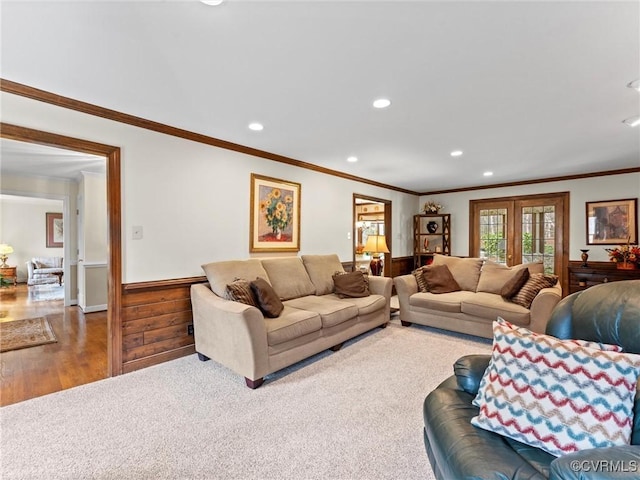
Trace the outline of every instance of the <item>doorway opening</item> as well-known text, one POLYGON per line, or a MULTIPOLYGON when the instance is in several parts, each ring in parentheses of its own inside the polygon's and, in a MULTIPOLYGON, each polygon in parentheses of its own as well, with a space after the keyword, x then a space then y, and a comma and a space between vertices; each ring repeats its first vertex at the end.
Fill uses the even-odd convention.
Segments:
POLYGON ((392 242, 391 225, 391 218, 392 212, 391 201, 359 194, 353 194, 353 269, 362 271, 371 274, 378 274, 377 257, 382 263, 382 270, 380 274, 391 277, 392 242))

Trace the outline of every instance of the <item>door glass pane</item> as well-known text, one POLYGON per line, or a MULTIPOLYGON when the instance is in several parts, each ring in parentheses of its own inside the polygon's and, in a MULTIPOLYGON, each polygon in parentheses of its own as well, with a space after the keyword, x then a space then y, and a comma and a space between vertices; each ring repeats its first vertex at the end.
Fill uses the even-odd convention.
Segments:
POLYGON ((544 269, 545 273, 554 273, 555 245, 555 206, 533 206, 522 208, 522 259, 523 263, 543 261, 544 269))
POLYGON ((507 226, 507 208, 501 209, 481 209, 479 213, 480 241, 480 257, 489 260, 506 265, 507 226))

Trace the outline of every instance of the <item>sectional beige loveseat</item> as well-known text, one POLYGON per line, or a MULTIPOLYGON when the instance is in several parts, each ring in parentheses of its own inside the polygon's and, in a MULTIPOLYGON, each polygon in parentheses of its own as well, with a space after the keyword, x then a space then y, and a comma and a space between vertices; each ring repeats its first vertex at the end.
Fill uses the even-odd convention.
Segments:
POLYGON ((378 326, 386 326, 390 317, 390 303, 392 279, 383 277, 368 277, 370 295, 354 298, 341 298, 335 294, 333 276, 336 271, 344 271, 338 255, 304 255, 297 257, 214 262, 202 266, 210 283, 191 286, 195 343, 196 352, 201 360, 212 359, 245 377, 246 384, 251 388, 259 387, 267 375, 327 349, 339 349, 343 342, 378 326), (225 299, 225 290, 237 279, 254 280, 259 277, 267 281, 284 304, 284 310, 275 318, 266 318, 260 308, 225 299))
POLYGON ((509 268, 492 262, 486 262, 479 258, 464 258, 435 255, 433 265, 446 265, 459 286, 461 290, 447 293, 420 292, 415 274, 404 275, 394 278, 400 308, 399 316, 404 327, 414 323, 489 338, 493 338, 492 323, 499 316, 516 325, 525 327, 536 332, 544 333, 547 323, 556 304, 561 300, 562 290, 558 281, 553 287, 541 289, 528 308, 502 297, 501 292, 504 285, 522 268, 528 268, 530 274, 543 274, 543 263, 523 264, 509 268))

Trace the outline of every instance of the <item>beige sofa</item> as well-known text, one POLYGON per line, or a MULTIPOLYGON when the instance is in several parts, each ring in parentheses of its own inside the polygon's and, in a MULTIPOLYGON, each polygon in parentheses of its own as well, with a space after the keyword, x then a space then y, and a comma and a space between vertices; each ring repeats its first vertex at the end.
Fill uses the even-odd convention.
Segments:
POLYGON ((64 269, 63 271, 63 257, 34 257, 29 261, 27 263, 27 269, 28 277, 27 284, 30 286, 57 283, 61 286, 64 269))
POLYGON ((376 327, 385 327, 390 318, 390 301, 393 279, 382 277, 368 277, 370 295, 357 298, 341 298, 334 294, 333 274, 337 271, 344 271, 337 255, 304 255, 299 257, 226 261, 202 265, 210 284, 196 284, 191 287, 195 343, 196 350, 201 361, 212 359, 245 377, 246 384, 251 388, 259 387, 267 375, 327 349, 339 349, 343 342, 376 327), (284 311, 276 318, 266 318, 259 308, 224 298, 227 286, 238 278, 251 281, 259 277, 267 280, 284 303, 284 311))
POLYGON ((540 289, 528 309, 504 298, 500 294, 503 286, 512 278, 519 269, 528 268, 530 274, 544 272, 542 263, 522 264, 511 268, 477 258, 464 258, 435 255, 433 265, 447 265, 452 275, 460 287, 460 291, 439 294, 420 292, 415 274, 405 275, 393 278, 399 301, 399 317, 404 327, 414 323, 489 338, 493 338, 492 322, 499 316, 516 325, 524 326, 533 331, 544 333, 548 321, 553 309, 562 297, 562 291, 559 281, 553 287, 540 289))

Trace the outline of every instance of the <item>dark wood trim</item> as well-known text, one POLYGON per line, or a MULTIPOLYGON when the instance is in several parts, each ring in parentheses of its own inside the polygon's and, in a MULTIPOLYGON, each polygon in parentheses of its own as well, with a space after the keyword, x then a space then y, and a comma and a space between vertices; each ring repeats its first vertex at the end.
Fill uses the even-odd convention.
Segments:
POLYGON ((0 122, 0 137, 23 142, 50 146, 97 155, 106 156, 107 178, 107 214, 109 251, 108 256, 108 310, 107 314, 108 346, 108 370, 110 377, 122 373, 122 337, 121 308, 122 251, 121 234, 121 175, 120 148, 113 146, 76 138, 0 122))
POLYGON ((413 269, 413 265, 414 261, 413 256, 404 256, 402 257, 396 257, 392 259, 392 263, 391 274, 392 278, 398 276, 404 275, 410 273, 413 269))
MULTIPOLYGON (((370 201, 374 203, 380 203, 384 204, 384 217, 385 235, 389 251, 393 252, 392 243, 393 245, 392 224, 392 201, 371 196, 353 193, 352 198, 352 212, 353 216, 352 221, 352 257, 353 265, 355 265, 355 259, 356 255, 355 248, 355 239, 357 234, 356 227, 357 218, 356 215, 356 198, 370 201)), ((391 265, 393 261, 392 252, 389 255, 389 261, 385 261, 383 267, 383 276, 391 276, 391 265)))
POLYGON ((0 91, 20 96, 99 117, 176 137, 254 156, 346 179, 412 195, 418 195, 417 192, 389 185, 353 175, 348 174, 284 156, 253 148, 156 122, 139 117, 59 95, 5 79, 0 78, 0 91))
POLYGON ((510 182, 495 184, 461 188, 423 192, 418 195, 430 195, 450 193, 456 193, 488 189, 527 185, 581 179, 605 176, 618 175, 630 173, 636 173, 640 172, 640 167, 634 167, 630 168, 578 174, 527 180, 515 182, 510 182))
POLYGON ((128 293, 136 291, 156 290, 160 289, 173 288, 183 286, 189 286, 194 284, 207 282, 207 276, 199 276, 197 277, 188 277, 176 279, 161 280, 124 284, 123 287, 123 292, 128 293))
POLYGON ((127 373, 144 368, 186 356, 196 353, 194 345, 188 345, 182 347, 150 356, 134 360, 126 363, 123 367, 123 373, 127 373))

